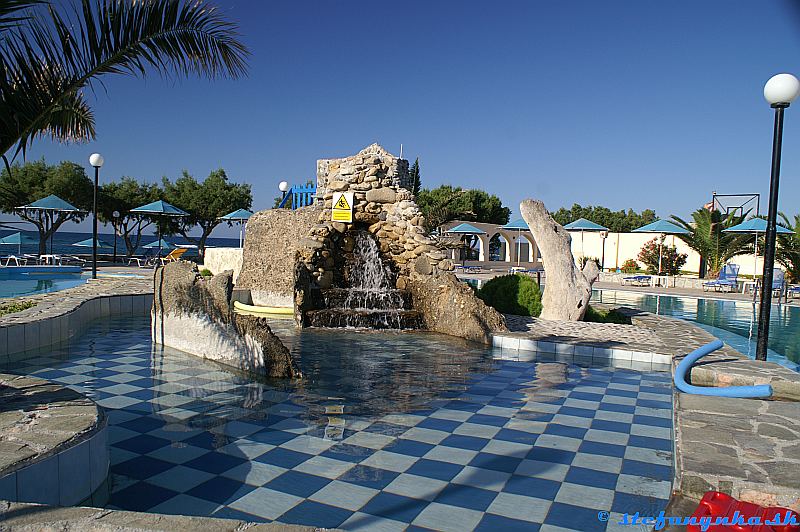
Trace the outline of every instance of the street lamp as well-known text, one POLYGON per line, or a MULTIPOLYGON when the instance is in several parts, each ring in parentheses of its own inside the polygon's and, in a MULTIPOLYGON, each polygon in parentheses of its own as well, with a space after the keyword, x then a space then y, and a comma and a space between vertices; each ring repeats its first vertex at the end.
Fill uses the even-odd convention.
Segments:
POLYGON ((285 198, 288 190, 289 190, 289 183, 286 181, 281 181, 278 187, 282 195, 281 197, 282 203, 285 198))
POLYGON ((767 224, 765 239, 764 262, 761 291, 756 356, 756 360, 767 360, 767 353, 772 292, 773 275, 775 255, 779 181, 784 111, 797 97, 800 92, 800 82, 794 75, 783 73, 774 76, 768 80, 764 87, 764 97, 775 111, 770 188, 767 224))
POLYGON ((98 229, 97 206, 97 197, 99 177, 99 169, 104 165, 104 159, 102 155, 98 153, 94 153, 89 158, 90 165, 95 168, 93 195, 93 231, 92 254, 92 278, 97 279, 97 247, 98 229))
POLYGON ((117 257, 117 234, 118 232, 117 227, 119 222, 120 212, 115 210, 112 214, 112 224, 114 232, 114 250, 113 261, 116 265, 117 257))
POLYGON ((601 260, 600 269, 601 273, 604 269, 605 253, 605 243, 609 233, 609 231, 605 230, 599 232, 600 238, 601 236, 602 246, 602 255, 601 260))

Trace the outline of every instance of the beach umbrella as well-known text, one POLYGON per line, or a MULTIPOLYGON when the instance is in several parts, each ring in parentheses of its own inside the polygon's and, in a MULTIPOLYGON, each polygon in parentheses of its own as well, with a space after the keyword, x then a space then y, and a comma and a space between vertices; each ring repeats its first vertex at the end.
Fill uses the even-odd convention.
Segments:
POLYGON ((240 227, 240 231, 239 246, 241 248, 243 244, 243 227, 245 226, 246 222, 254 213, 250 211, 245 209, 238 209, 219 218, 221 220, 232 222, 239 222, 240 227))
POLYGON ((173 249, 177 247, 173 244, 167 241, 162 238, 156 241, 151 242, 141 247, 148 249, 153 249, 158 248, 159 252, 163 249, 173 249))
POLYGON ((0 245, 18 245, 18 254, 21 254, 21 244, 34 244, 38 242, 38 240, 32 238, 20 232, 17 232, 6 236, 0 239, 0 245))
POLYGON ((460 237, 464 239, 465 256, 462 262, 462 266, 466 259, 466 251, 467 245, 466 238, 468 237, 475 236, 486 233, 478 228, 468 223, 462 223, 454 227, 445 231, 445 233, 457 234, 462 236, 460 237))
POLYGON ((581 235, 581 256, 584 257, 584 232, 587 231, 594 232, 609 231, 608 228, 590 221, 584 218, 580 218, 566 225, 563 228, 569 231, 580 231, 581 235))
MULTIPOLYGON (((757 270, 757 258, 758 254, 757 247, 758 239, 759 235, 766 233, 767 225, 767 220, 762 218, 752 218, 739 224, 723 230, 723 232, 747 234, 755 234, 754 251, 754 280, 757 270)), ((792 234, 792 231, 780 225, 776 225, 777 234, 792 234)))
POLYGON ((517 244, 517 267, 520 263, 521 237, 521 233, 524 231, 529 231, 529 227, 527 223, 521 218, 516 220, 505 225, 500 228, 502 229, 509 230, 513 230, 517 231, 517 236, 516 240, 517 244))
MULTIPOLYGON (((159 200, 130 210, 131 213, 148 216, 156 216, 170 218, 182 218, 190 216, 189 213, 162 200, 159 200)), ((157 235, 158 237, 157 244, 162 242, 160 225, 158 228, 157 235)), ((159 247, 158 255, 161 256, 162 247, 159 247)))
MULTIPOLYGON (((32 203, 19 207, 15 209, 26 215, 31 212, 40 212, 45 214, 44 218, 45 232, 49 231, 53 224, 55 215, 61 213, 78 213, 85 212, 72 205, 58 196, 51 194, 32 203)), ((51 236, 51 247, 50 251, 52 254, 52 233, 51 236)))
MULTIPOLYGON (((93 240, 94 239, 90 238, 85 240, 71 244, 72 246, 83 247, 93 247, 93 240)), ((106 242, 99 239, 97 241, 97 248, 103 248, 110 249, 114 246, 106 242)))
POLYGON ((662 253, 663 239, 668 234, 676 235, 677 234, 689 234, 689 231, 669 221, 659 219, 654 222, 633 230, 633 232, 650 233, 655 233, 661 235, 659 242, 659 256, 658 273, 661 274, 662 253))

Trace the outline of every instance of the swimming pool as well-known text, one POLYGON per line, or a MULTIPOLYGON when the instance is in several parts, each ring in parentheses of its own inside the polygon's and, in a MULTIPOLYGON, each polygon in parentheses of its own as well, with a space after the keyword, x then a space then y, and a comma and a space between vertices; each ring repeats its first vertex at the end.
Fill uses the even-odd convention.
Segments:
POLYGON ((68 345, 7 366, 4 371, 34 375, 67 385, 95 399, 108 413, 111 460, 109 508, 292 523, 350 530, 401 530, 412 526, 438 530, 537 530, 544 524, 568 530, 606 530, 607 523, 598 521, 598 512, 610 512, 610 522, 619 521, 623 513, 653 515, 664 509, 672 489, 672 387, 669 373, 579 365, 566 358, 490 348, 431 333, 295 330, 291 322, 275 322, 274 328, 296 358, 306 378, 296 382, 276 381, 256 382, 228 372, 212 362, 151 344, 147 317, 100 321, 68 345))
POLYGON ((86 283, 87 277, 82 276, 80 267, 76 266, 22 266, 18 267, 0 267, 0 298, 8 298, 59 291, 86 283))
MULTIPOLYGON (((756 339, 758 324, 758 306, 752 302, 741 301, 646 294, 635 292, 603 289, 593 291, 592 301, 623 305, 658 314, 684 319, 695 323, 745 355, 754 358, 756 349, 756 339)), ((770 316, 770 330, 768 360, 776 362, 800 372, 800 307, 785 305, 773 305, 770 316)))

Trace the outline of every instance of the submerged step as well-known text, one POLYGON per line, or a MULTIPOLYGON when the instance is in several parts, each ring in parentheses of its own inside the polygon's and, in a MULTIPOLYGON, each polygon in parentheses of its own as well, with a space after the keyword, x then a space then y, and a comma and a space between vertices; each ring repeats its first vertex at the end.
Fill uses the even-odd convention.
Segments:
POLYGON ((422 320, 419 312, 411 310, 372 310, 335 308, 319 310, 307 311, 309 325, 315 327, 341 328, 345 327, 381 329, 418 329, 422 327, 422 320))

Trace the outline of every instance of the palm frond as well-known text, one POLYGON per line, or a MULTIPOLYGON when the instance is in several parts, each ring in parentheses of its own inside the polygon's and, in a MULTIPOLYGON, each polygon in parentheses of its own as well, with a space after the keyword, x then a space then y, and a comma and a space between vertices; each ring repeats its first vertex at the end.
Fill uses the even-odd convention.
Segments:
POLYGON ((79 92, 86 87, 92 87, 103 75, 114 74, 145 75, 150 69, 164 76, 196 74, 210 78, 227 77, 236 78, 246 74, 246 60, 249 53, 239 37, 236 25, 226 20, 218 9, 200 0, 187 1, 177 0, 82 0, 81 9, 64 16, 52 6, 8 32, 6 41, 0 52, 0 135, 0 153, 5 153, 16 144, 18 154, 38 135, 48 135, 60 141, 86 140, 94 137, 93 117, 79 92), (61 117, 58 128, 47 124, 50 117, 61 117), (68 120, 66 109, 76 110, 68 120))
POLYGON ((0 34, 26 20, 29 19, 29 16, 25 11, 39 4, 43 3, 44 0, 0 0, 0 34))

